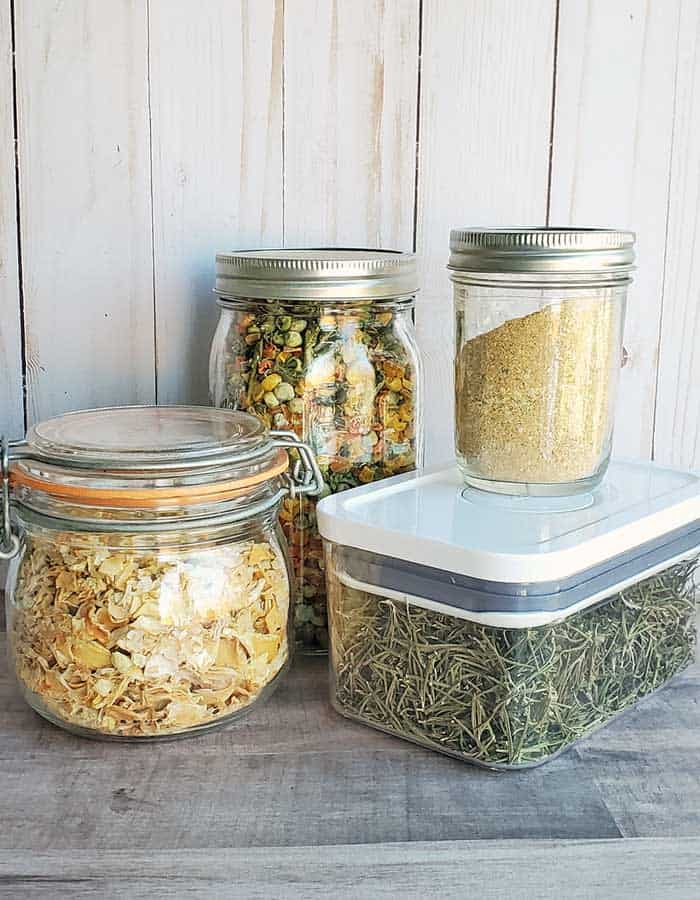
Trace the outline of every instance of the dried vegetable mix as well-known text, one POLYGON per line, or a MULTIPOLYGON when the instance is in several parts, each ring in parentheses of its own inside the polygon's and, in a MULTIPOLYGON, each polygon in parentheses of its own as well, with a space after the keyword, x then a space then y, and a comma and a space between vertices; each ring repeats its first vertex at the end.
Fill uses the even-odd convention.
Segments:
MULTIPOLYGON (((408 312, 377 303, 320 309, 320 305, 269 301, 250 305, 257 311, 240 311, 228 333, 226 382, 223 405, 252 412, 273 429, 291 429, 312 446, 324 476, 327 491, 333 493, 411 470, 416 467, 416 439, 417 377, 412 340, 402 322, 408 312)), ((297 578, 295 617, 297 639, 306 650, 325 650, 328 646, 323 550, 316 523, 316 499, 285 499, 280 516, 297 578)))
POLYGON ((158 736, 201 726, 241 710, 255 699, 285 666, 289 655, 287 632, 289 589, 284 560, 278 548, 260 541, 185 550, 138 551, 92 543, 56 542, 30 537, 20 565, 10 629, 17 673, 21 685, 37 699, 37 706, 64 723, 110 736, 158 736))
POLYGON ((661 686, 693 661, 696 641, 695 616, 694 560, 677 564, 613 596, 610 600, 550 625, 524 629, 495 628, 355 590, 335 581, 330 603, 335 704, 342 713, 427 746, 488 765, 519 766, 542 762, 661 686))

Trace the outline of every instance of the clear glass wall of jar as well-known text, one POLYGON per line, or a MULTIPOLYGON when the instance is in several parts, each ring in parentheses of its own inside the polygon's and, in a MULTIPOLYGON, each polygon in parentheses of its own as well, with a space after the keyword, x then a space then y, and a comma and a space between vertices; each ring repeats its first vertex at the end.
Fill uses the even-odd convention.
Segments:
MULTIPOLYGON (((414 469, 422 463, 421 365, 414 335, 412 312, 416 290, 416 264, 413 255, 371 251, 313 251, 309 250, 222 254, 217 257, 217 290, 222 313, 212 348, 210 368, 210 388, 213 405, 254 412, 269 428, 290 429, 313 448, 328 492, 336 492, 414 469)), ((296 635, 299 646, 309 652, 327 652, 328 640, 323 550, 316 523, 314 498, 288 499, 282 504, 281 517, 296 575, 296 635)))
MULTIPOLYGON (((14 513, 6 603, 10 658, 25 700, 43 717, 78 734, 106 739, 151 739, 198 732, 232 721, 268 696, 288 666, 292 650, 291 570, 277 513, 287 493, 288 437, 275 441, 253 417, 228 411, 182 407, 103 410, 63 416, 35 427, 24 444, 13 448, 5 485, 11 481, 14 513), (100 458, 108 470, 92 467, 100 458)), ((302 463, 298 489, 319 487, 307 449, 297 442, 302 463)))
POLYGON ((458 229, 452 232, 450 267, 454 288, 456 353, 455 374, 455 439, 458 464, 468 485, 490 491, 516 495, 567 495, 591 490, 602 480, 610 458, 618 377, 622 360, 622 340, 627 290, 634 261, 633 234, 608 229, 458 229))

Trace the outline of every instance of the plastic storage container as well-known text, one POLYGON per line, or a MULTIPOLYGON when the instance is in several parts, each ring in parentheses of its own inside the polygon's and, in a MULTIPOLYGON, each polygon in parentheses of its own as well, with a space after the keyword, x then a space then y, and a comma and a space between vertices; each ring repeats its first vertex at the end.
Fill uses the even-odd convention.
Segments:
POLYGON ((398 477, 370 490, 363 488, 321 501, 318 513, 327 553, 333 706, 343 715, 465 761, 492 768, 526 768, 548 760, 664 684, 693 661, 696 641, 693 572, 700 549, 700 478, 650 464, 613 462, 603 486, 591 494, 541 500, 505 498, 464 487, 458 468, 398 477))
POLYGON ((634 260, 633 233, 598 229, 530 229, 452 230, 449 268, 454 286, 454 305, 456 321, 455 412, 455 438, 457 458, 467 484, 487 490, 511 494, 562 495, 590 490, 601 480, 608 464, 612 442, 614 407, 621 357, 626 295, 634 260))
POLYGON ((129 407, 70 413, 34 426, 24 442, 3 448, 2 484, 4 504, 2 555, 11 559, 6 593, 8 637, 13 667, 25 698, 38 713, 55 723, 84 736, 140 740, 196 732, 227 722, 259 702, 273 687, 288 664, 291 650, 290 573, 277 517, 281 502, 292 493, 321 490, 322 481, 308 449, 294 435, 269 433, 256 418, 242 413, 193 407, 129 407), (300 461, 289 475, 289 446, 296 448, 300 461))
MULTIPOLYGON (((210 377, 211 399, 214 405, 247 410, 272 427, 293 429, 315 452, 329 492, 336 492, 410 470, 420 464, 422 451, 421 398, 421 371, 411 316, 417 287, 416 259, 410 254, 364 250, 272 250, 218 254, 216 291, 222 311, 211 352, 210 377)), ((322 543, 316 525, 314 499, 289 499, 283 503, 281 517, 296 575, 296 629, 299 645, 307 652, 326 652, 328 641, 322 543)))

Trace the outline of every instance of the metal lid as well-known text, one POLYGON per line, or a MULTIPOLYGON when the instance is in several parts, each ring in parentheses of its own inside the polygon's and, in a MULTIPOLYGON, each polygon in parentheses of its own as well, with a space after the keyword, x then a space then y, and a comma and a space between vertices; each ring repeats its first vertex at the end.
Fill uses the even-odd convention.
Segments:
POLYGON ((215 291, 220 298, 251 298, 295 300, 336 300, 345 301, 394 298, 413 295, 419 288, 416 256, 411 253, 370 249, 279 249, 265 250, 237 251, 217 254, 215 291))
POLYGON ((450 237, 450 257, 448 267, 453 272, 452 279, 460 281, 478 281, 483 277, 490 281, 493 275, 522 275, 603 276, 606 280, 625 283, 629 281, 634 267, 634 250, 635 234, 629 231, 595 228, 524 227, 520 228, 468 228, 452 229, 450 237))

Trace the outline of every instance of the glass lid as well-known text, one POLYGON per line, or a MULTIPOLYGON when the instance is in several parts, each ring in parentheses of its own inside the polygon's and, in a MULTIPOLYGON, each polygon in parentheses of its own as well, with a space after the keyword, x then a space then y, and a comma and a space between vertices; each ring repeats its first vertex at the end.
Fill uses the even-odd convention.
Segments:
POLYGON ((252 415, 231 410, 192 406, 134 406, 97 409, 68 413, 31 426, 26 439, 26 456, 54 465, 92 469, 151 472, 174 468, 197 469, 240 462, 259 456, 269 449, 269 439, 264 425, 252 415))
POLYGON ((194 406, 135 406, 98 409, 68 413, 37 424, 29 430, 26 440, 9 448, 10 482, 16 487, 31 491, 21 495, 22 503, 36 503, 36 492, 64 501, 121 508, 189 505, 237 497, 285 473, 290 463, 286 448, 291 436, 269 430, 255 417, 245 412, 194 406))
POLYGON ((311 449, 292 432, 269 430, 255 416, 234 410, 192 406, 137 406, 97 409, 68 413, 30 427, 25 441, 8 443, 0 436, 0 559, 12 556, 19 546, 19 538, 12 530, 10 502, 32 521, 55 520, 80 530, 154 529, 153 516, 158 516, 158 530, 180 529, 184 520, 226 524, 275 509, 285 496, 318 495, 323 489, 323 478, 311 449))

